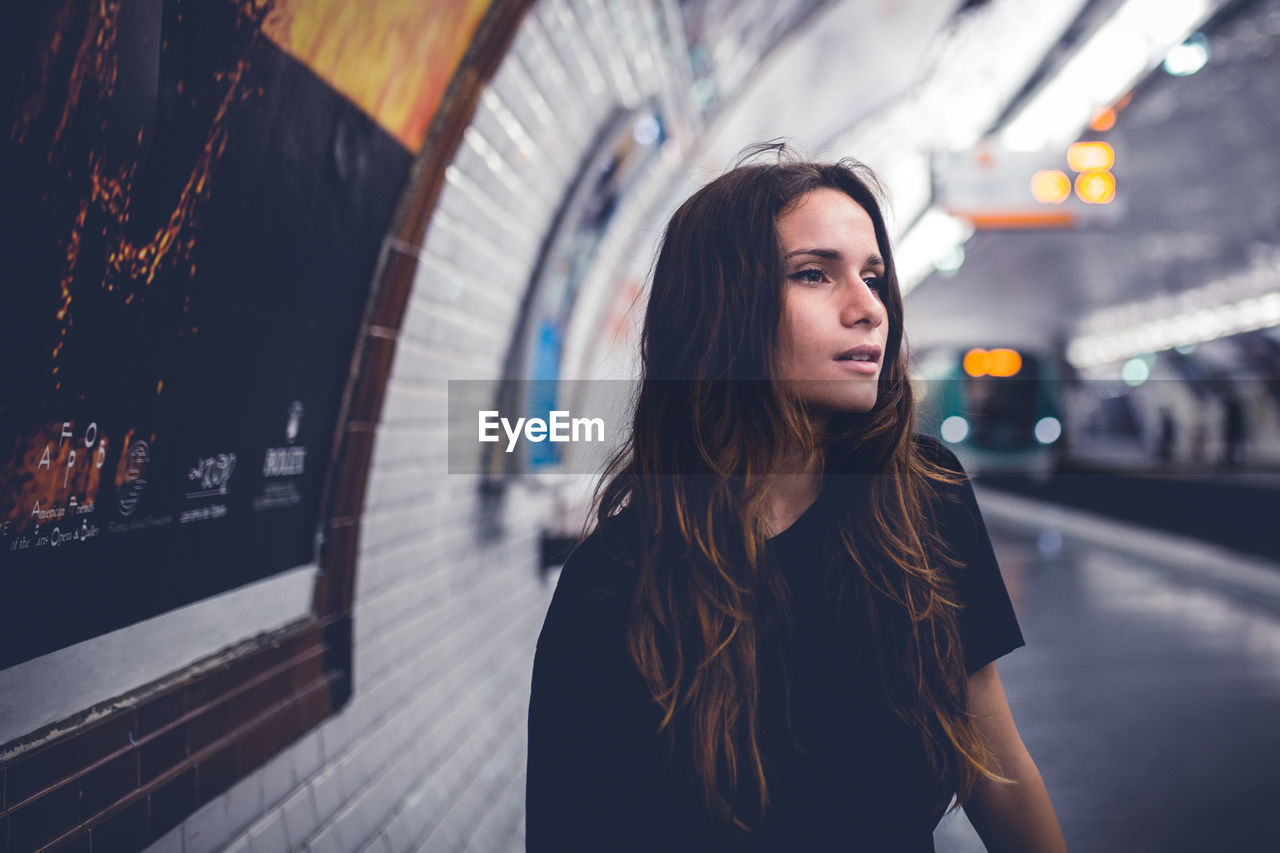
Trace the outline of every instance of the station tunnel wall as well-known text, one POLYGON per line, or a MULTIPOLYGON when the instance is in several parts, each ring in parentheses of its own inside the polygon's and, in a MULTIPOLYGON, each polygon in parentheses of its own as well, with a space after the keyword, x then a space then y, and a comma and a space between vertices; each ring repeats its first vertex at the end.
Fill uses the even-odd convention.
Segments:
MULTIPOLYGON (((550 229, 601 129, 617 109, 634 107, 643 92, 622 90, 617 76, 566 66, 574 55, 601 68, 620 60, 630 68, 660 53, 653 29, 637 28, 636 39, 600 39, 602 9, 597 5, 541 2, 526 11, 507 52, 482 92, 450 163, 421 248, 390 238, 383 252, 415 268, 395 345, 369 466, 355 570, 353 691, 349 706, 315 732, 322 759, 309 776, 301 772, 299 755, 314 756, 315 746, 308 741, 191 818, 183 827, 186 838, 238 843, 266 838, 319 850, 394 849, 523 850, 525 727, 534 646, 551 590, 539 572, 539 541, 548 517, 547 495, 516 482, 496 497, 482 489, 480 476, 448 474, 446 396, 448 379, 498 380, 521 318, 520 311, 550 229), (295 785, 267 792, 271 781, 288 771, 295 785), (234 814, 238 802, 256 800, 261 807, 234 814)), ((636 4, 635 13, 655 14, 657 5, 636 4)))
MULTIPOLYGON (((46 721, 10 735, 0 765, 11 781, 35 779, 21 800, 5 801, 0 820, 14 850, 57 842, 104 850, 149 845, 155 850, 523 850, 525 723, 534 646, 551 590, 540 570, 540 539, 549 516, 549 494, 521 483, 486 489, 479 475, 450 474, 446 434, 447 379, 502 379, 526 300, 552 229, 609 122, 663 96, 653 87, 671 85, 663 3, 499 2, 448 3, 465 48, 470 26, 490 56, 460 55, 457 74, 431 77, 434 94, 382 90, 326 61, 326 37, 346 27, 376 45, 376 28, 432 24, 400 16, 393 2, 364 22, 344 14, 342 4, 294 3, 229 5, 229 54, 262 46, 264 34, 367 115, 412 155, 392 162, 405 181, 394 211, 395 185, 376 185, 389 234, 364 258, 368 304, 355 336, 352 374, 334 412, 328 498, 317 481, 307 488, 327 536, 311 566, 303 556, 288 596, 314 582, 311 617, 329 615, 310 635, 305 667, 338 698, 311 706, 304 734, 235 742, 215 760, 198 759, 188 733, 193 692, 183 678, 222 678, 232 692, 276 682, 256 673, 245 683, 227 636, 177 653, 204 656, 193 669, 165 673, 161 649, 181 637, 188 610, 170 608, 132 627, 135 653, 151 658, 152 667, 115 672, 110 644, 96 635, 61 650, 61 661, 82 653, 105 664, 100 695, 46 689, 46 721), (113 738, 98 758, 58 765, 96 734, 113 738), (168 710, 163 738, 146 729, 158 696, 189 710, 168 710), (343 648, 351 654, 338 688, 320 677, 317 667, 341 661, 343 648), (408 111, 378 111, 383 96, 412 102, 408 111), (346 554, 346 588, 332 576, 346 554), (156 829, 175 814, 183 818, 156 839, 156 829)), ((308 204, 348 202, 378 151, 349 132, 320 137, 333 159, 316 167, 327 195, 306 184, 283 187, 288 208, 327 222, 323 240, 338 241, 342 229, 308 204)), ((236 625, 242 641, 256 628, 228 618, 254 597, 284 597, 282 587, 260 580, 196 603, 208 621, 236 625)), ((298 156, 277 148, 317 141, 258 125, 251 148, 296 170, 298 156)), ((0 697, 21 703, 49 658, 35 657, 12 669, 0 697)), ((161 38, 183 18, 180 4, 156 3, 149 12, 161 38)), ((77 28, 70 5, 31 24, 77 28)), ((258 81, 257 96, 280 102, 279 75, 258 81)), ((294 634, 261 634, 278 655, 294 634)), ((314 414, 289 411, 291 432, 314 414)), ((301 675, 271 668, 295 687, 301 675)), ((297 626, 287 608, 273 618, 297 626)), ((286 688, 277 705, 298 704, 286 688)), ((328 448, 314 445, 309 452, 318 462, 328 448)), ((334 341, 309 341, 316 353, 334 341)))

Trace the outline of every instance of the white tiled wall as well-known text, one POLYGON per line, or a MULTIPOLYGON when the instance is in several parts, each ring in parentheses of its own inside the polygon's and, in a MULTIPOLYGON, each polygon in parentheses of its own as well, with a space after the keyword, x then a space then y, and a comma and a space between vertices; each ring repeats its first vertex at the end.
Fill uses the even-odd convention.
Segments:
POLYGON ((601 125, 619 104, 633 107, 662 52, 649 32, 601 44, 617 21, 657 20, 653 0, 603 4, 598 0, 543 0, 528 15, 454 159, 424 247, 398 345, 372 460, 356 571, 354 693, 348 707, 152 846, 154 851, 378 851, 523 851, 525 727, 533 651, 551 591, 537 576, 538 534, 547 512, 547 495, 518 485, 509 490, 501 507, 501 537, 479 531, 478 479, 446 473, 446 379, 498 378, 541 244, 601 125))

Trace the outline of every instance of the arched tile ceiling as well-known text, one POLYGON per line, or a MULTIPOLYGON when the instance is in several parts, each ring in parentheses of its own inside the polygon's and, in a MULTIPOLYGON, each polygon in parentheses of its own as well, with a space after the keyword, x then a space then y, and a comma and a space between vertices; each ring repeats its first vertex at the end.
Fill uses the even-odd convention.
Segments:
POLYGON ((1064 341, 1084 331, 1124 324, 1123 318, 1107 317, 1107 310, 1130 304, 1138 317, 1160 311, 1158 299, 1253 275, 1276 289, 1280 242, 1280 151, 1274 142, 1280 129, 1280 0, 1258 0, 1232 4, 1204 28, 1212 53, 1206 67, 1190 77, 1174 77, 1158 70, 1137 88, 1113 130, 1103 135, 1117 149, 1115 175, 1128 210, 1114 226, 1090 230, 980 233, 969 242, 965 264, 951 278, 934 273, 910 297, 915 344, 1064 341))

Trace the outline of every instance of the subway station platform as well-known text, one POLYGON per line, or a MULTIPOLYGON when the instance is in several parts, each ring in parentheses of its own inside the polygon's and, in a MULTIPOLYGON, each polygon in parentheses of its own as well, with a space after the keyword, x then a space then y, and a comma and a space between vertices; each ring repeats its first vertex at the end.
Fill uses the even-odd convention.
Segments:
MULTIPOLYGON (((1273 806, 1280 794, 1280 594, 1280 564, 1183 537, 989 489, 979 489, 979 500, 1028 645, 997 663, 1018 727, 1044 778, 1072 851, 1272 851, 1280 841, 1280 817, 1273 806)), ((944 819, 934 836, 939 853, 970 853, 985 849, 961 812, 944 819)))

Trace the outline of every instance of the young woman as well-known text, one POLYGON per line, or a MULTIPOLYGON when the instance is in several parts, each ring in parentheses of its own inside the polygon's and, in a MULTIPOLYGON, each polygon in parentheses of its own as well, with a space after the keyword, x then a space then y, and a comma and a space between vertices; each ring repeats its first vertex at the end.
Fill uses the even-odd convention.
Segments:
POLYGON ((526 833, 528 851, 933 851, 932 832, 954 794, 991 851, 1065 851, 1065 844, 1043 783, 1014 726, 993 660, 1024 644, 971 488, 953 454, 913 431, 913 403, 906 362, 902 302, 874 180, 859 165, 798 162, 778 145, 775 162, 741 164, 697 192, 672 216, 656 266, 642 339, 643 375, 630 437, 602 486, 594 532, 571 554, 562 571, 536 652, 529 720, 526 833))

